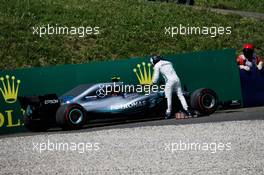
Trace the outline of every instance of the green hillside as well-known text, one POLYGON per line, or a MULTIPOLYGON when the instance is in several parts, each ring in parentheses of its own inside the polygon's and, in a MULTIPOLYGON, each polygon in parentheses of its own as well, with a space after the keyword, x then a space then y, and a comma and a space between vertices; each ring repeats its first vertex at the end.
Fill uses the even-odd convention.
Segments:
POLYGON ((156 3, 140 0, 117 0, 113 1, 105 0, 44 0, 40 1, 30 0, 5 0, 1 3, 0 10, 0 69, 9 69, 25 67, 54 65, 57 64, 82 63, 94 60, 117 59, 149 55, 153 53, 168 54, 193 51, 208 50, 226 48, 235 48, 240 50, 243 42, 252 42, 264 49, 263 34, 264 23, 257 20, 244 18, 234 15, 221 15, 204 10, 196 10, 190 7, 180 6, 173 3, 156 3), (170 35, 165 35, 165 27, 179 26, 181 24, 187 26, 210 27, 215 26, 232 27, 232 35, 221 35, 213 38, 209 36, 201 35, 176 35, 172 38, 170 35), (77 27, 84 26, 99 27, 100 34, 96 35, 89 35, 85 37, 79 37, 76 35, 44 35, 41 37, 33 33, 32 27, 38 27, 49 25, 57 26, 77 27))

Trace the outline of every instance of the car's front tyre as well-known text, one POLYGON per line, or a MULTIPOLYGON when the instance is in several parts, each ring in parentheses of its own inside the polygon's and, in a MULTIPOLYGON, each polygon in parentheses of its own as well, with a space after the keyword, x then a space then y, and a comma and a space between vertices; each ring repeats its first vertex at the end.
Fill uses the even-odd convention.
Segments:
POLYGON ((56 121, 59 126, 63 129, 67 129, 65 130, 72 129, 79 129, 83 127, 83 126, 86 122, 86 114, 82 106, 81 106, 77 104, 65 104, 60 107, 56 113, 56 121))

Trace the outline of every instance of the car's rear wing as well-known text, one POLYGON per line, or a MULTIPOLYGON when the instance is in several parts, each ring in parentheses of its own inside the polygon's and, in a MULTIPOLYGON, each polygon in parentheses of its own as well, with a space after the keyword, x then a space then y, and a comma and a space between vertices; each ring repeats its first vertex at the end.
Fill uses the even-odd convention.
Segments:
POLYGON ((45 94, 47 95, 39 96, 19 96, 18 99, 20 103, 22 108, 25 109, 26 109, 28 105, 35 106, 48 106, 52 105, 52 106, 56 105, 60 106, 60 102, 58 96, 55 94, 45 94))

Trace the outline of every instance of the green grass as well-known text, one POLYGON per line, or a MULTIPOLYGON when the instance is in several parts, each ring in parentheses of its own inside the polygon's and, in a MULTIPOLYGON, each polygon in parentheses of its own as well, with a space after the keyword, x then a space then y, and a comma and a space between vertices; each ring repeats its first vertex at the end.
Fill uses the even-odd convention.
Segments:
POLYGON ((10 69, 26 67, 88 62, 92 60, 118 59, 122 58, 144 56, 154 53, 167 54, 227 48, 235 48, 241 51, 242 43, 249 42, 253 42, 258 46, 264 48, 263 35, 264 23, 256 20, 244 18, 233 15, 221 15, 204 10, 197 10, 187 7, 177 5, 173 3, 153 3, 141 0, 117 0, 113 1, 107 0, 44 0, 40 1, 30 0, 5 0, 1 3, 0 10, 0 69, 10 69), (232 35, 221 36, 214 38, 207 36, 192 35, 188 36, 179 36, 172 38, 164 34, 165 32, 164 28, 168 26, 179 26, 179 24, 197 26, 232 26, 232 35), (33 31, 31 27, 46 25, 48 24, 62 26, 100 26, 100 36, 88 36, 84 38, 80 38, 76 36, 64 35, 47 35, 41 38, 32 34, 33 31))
POLYGON ((195 5, 206 7, 220 8, 223 9, 234 9, 244 11, 260 12, 264 13, 264 0, 196 0, 195 3, 195 5))

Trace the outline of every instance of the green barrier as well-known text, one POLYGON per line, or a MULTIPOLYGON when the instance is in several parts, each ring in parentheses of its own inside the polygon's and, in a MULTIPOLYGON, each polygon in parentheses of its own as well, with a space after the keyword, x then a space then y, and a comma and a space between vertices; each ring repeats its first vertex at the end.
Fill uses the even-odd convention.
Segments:
MULTIPOLYGON (((139 84, 138 77, 148 82, 148 78, 144 76, 144 67, 147 74, 152 71, 152 67, 148 67, 149 57, 143 58, 133 58, 124 60, 114 61, 93 62, 88 64, 68 65, 40 68, 22 69, 11 71, 1 71, 0 74, 1 79, 0 88, 0 133, 3 134, 27 131, 23 126, 22 116, 24 111, 22 111, 16 96, 42 95, 42 94, 53 93, 60 95, 80 84, 103 82, 111 81, 111 77, 117 76, 121 78, 121 81, 130 84, 139 84), (140 69, 143 73, 141 78, 140 69), (144 61, 146 64, 142 64, 144 61)), ((188 90, 192 91, 198 88, 205 87, 211 88, 216 91, 221 101, 226 101, 234 99, 241 100, 241 93, 239 75, 235 59, 235 50, 227 49, 228 50, 200 52, 165 56, 165 58, 173 62, 178 74, 181 79, 182 85, 186 85, 188 90)))

